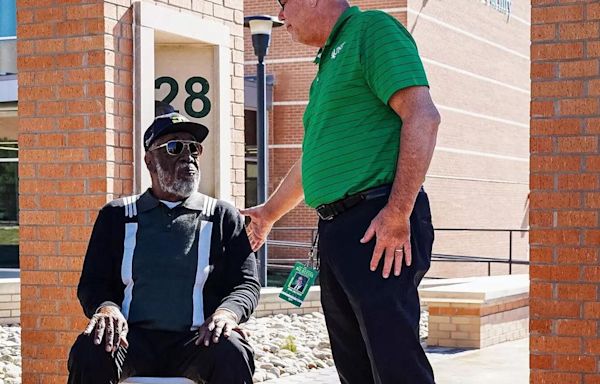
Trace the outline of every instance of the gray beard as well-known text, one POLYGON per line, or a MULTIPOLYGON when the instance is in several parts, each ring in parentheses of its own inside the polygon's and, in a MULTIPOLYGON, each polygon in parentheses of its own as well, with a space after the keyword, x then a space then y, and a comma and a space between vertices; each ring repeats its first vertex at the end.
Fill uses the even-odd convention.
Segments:
POLYGON ((183 199, 188 197, 198 190, 200 181, 200 171, 190 180, 179 179, 174 175, 167 172, 161 167, 159 162, 157 160, 156 166, 158 182, 162 190, 168 193, 179 197, 183 199))

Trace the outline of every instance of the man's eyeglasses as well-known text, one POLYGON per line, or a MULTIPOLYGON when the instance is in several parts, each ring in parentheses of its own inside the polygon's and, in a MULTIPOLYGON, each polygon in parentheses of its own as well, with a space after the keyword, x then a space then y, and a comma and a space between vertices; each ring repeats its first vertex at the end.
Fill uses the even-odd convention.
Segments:
POLYGON ((198 142, 189 140, 172 140, 157 146, 148 150, 155 150, 161 148, 165 148, 167 153, 172 156, 176 156, 181 154, 186 146, 192 156, 198 156, 202 153, 203 149, 202 145, 198 142))
POLYGON ((277 0, 281 8, 284 9, 287 1, 285 3, 284 0, 277 0))

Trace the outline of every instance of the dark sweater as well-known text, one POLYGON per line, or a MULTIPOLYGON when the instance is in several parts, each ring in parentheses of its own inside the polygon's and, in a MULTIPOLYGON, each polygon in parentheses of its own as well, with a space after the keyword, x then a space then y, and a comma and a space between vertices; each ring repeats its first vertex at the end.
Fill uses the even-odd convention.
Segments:
POLYGON ((227 203, 196 193, 171 210, 154 197, 149 190, 141 195, 114 200, 101 209, 91 236, 78 289, 78 295, 86 316, 91 317, 100 305, 107 302, 117 304, 128 320, 128 324, 150 329, 182 331, 196 328, 219 308, 228 309, 236 314, 240 322, 246 321, 256 307, 260 291, 255 258, 247 238, 242 218, 234 207, 227 203))

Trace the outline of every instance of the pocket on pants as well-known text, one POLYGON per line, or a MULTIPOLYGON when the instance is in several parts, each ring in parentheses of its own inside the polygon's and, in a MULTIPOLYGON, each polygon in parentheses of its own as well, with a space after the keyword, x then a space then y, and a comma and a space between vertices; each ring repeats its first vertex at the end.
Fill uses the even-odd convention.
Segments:
POLYGON ((431 214, 428 197, 425 192, 420 192, 417 197, 411 220, 411 230, 413 253, 413 262, 416 268, 413 283, 417 286, 430 267, 431 261, 432 250, 434 239, 434 229, 432 223, 431 214))

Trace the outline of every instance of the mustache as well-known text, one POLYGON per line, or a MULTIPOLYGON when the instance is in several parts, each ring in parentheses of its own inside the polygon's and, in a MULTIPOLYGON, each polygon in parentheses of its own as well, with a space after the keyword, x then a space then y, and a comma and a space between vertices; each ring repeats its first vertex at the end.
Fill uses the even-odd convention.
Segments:
POLYGON ((193 161, 180 161, 176 163, 176 169, 187 169, 191 164, 192 166, 193 164, 194 168, 199 169, 199 167, 197 163, 193 161))

